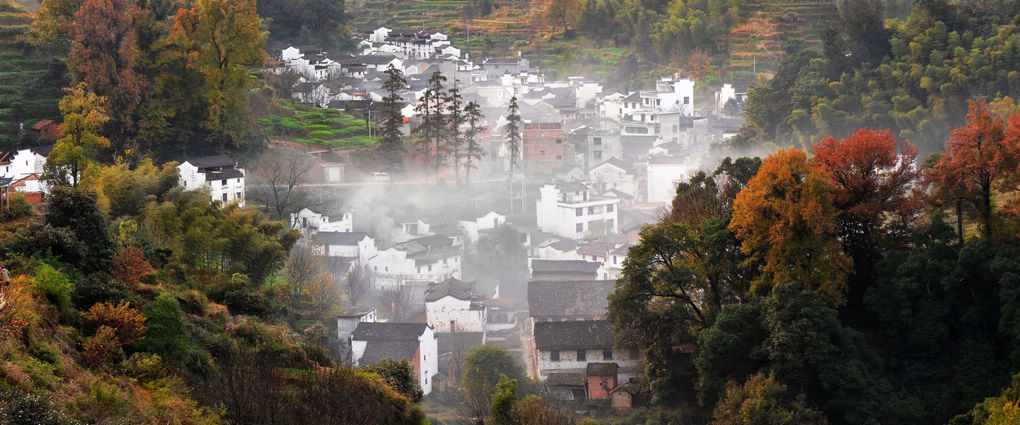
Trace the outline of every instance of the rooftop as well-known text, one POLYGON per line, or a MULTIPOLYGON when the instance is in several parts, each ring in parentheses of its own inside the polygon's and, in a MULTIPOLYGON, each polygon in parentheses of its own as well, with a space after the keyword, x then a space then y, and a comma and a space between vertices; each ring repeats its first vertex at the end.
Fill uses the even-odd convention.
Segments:
POLYGON ((529 281, 527 294, 530 316, 538 318, 590 318, 605 317, 608 310, 608 296, 615 288, 615 280, 586 280, 584 281, 529 281))
POLYGON ((595 376, 599 377, 610 376, 616 377, 619 367, 617 363, 612 363, 592 362, 587 364, 586 372, 586 376, 595 376))
POLYGON ((314 237, 320 242, 326 245, 331 245, 352 246, 356 245, 369 235, 363 232, 319 232, 314 237))
POLYGON ((209 156, 193 158, 189 158, 185 162, 189 163, 200 169, 219 167, 233 167, 236 165, 236 161, 231 157, 227 155, 215 155, 213 156, 209 156))
POLYGON ((597 348, 608 348, 614 346, 614 331, 613 326, 609 321, 586 320, 582 321, 556 321, 535 323, 534 330, 534 338, 537 350, 559 350, 597 348))
POLYGON ((450 278, 438 283, 426 291, 426 302, 432 302, 437 301, 447 296, 451 296, 457 299, 467 301, 473 299, 474 295, 472 291, 473 283, 465 282, 454 278, 450 278))
POLYGON ((549 260, 533 259, 531 263, 531 268, 533 273, 569 273, 586 272, 595 274, 601 265, 596 262, 590 262, 582 260, 549 260))
POLYGON ((425 331, 428 325, 421 323, 405 323, 361 322, 353 333, 353 339, 361 341, 414 341, 417 345, 417 340, 425 331))
POLYGON ((585 386, 585 375, 581 373, 557 372, 551 372, 546 379, 546 386, 555 387, 585 386))

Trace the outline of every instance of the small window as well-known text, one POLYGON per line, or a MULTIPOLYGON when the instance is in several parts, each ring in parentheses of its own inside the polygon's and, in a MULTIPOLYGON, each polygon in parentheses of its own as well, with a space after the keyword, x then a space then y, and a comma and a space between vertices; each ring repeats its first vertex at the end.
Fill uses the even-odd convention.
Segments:
POLYGON ((562 155, 558 155, 557 154, 556 159, 560 160, 558 159, 562 159, 562 155))
POLYGON ((240 200, 241 198, 241 192, 236 192, 235 195, 235 199, 240 200))
POLYGON ((577 223, 575 226, 575 231, 579 233, 584 231, 583 224, 584 223, 577 223))
POLYGON ((686 104, 684 105, 690 104, 690 97, 686 96, 684 98, 683 104, 686 104))
POLYGON ((540 150, 540 155, 543 156, 545 155, 545 151, 544 150, 540 150))
POLYGON ((589 207, 588 208, 588 214, 596 214, 596 208, 593 206, 589 207))
POLYGON ((553 361, 560 361, 560 354, 558 350, 551 350, 550 353, 550 360, 553 361))
POLYGON ((610 213, 614 211, 614 205, 612 204, 607 204, 606 207, 606 212, 610 213))
POLYGON ((555 139, 555 143, 558 144, 562 144, 562 139, 555 139))
POLYGON ((575 216, 583 216, 584 214, 584 209, 582 208, 576 208, 575 211, 575 216))
POLYGON ((577 356, 577 361, 586 361, 586 351, 584 350, 577 350, 576 354, 577 356))
POLYGON ((607 349, 603 349, 603 359, 606 360, 612 360, 613 358, 613 352, 611 348, 607 349))
POLYGON ((428 266, 427 267, 427 271, 431 272, 432 270, 432 266, 430 265, 428 266))
POLYGON ((602 152, 600 151, 594 151, 593 153, 593 157, 595 160, 599 160, 602 159, 602 152))
POLYGON ((223 179, 221 182, 221 185, 226 186, 227 184, 227 179, 223 179))
POLYGON ((227 200, 228 195, 225 193, 223 193, 222 196, 222 200, 224 203, 227 202, 228 198, 227 200))
POLYGON ((597 137, 593 139, 593 144, 597 146, 600 146, 602 143, 602 139, 599 137, 597 137))

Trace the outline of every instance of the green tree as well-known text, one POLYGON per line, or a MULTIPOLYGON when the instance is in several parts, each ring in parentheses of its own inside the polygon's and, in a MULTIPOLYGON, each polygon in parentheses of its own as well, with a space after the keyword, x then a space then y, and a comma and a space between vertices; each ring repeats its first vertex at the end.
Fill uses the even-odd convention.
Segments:
POLYGON ((451 155, 455 172, 455 181, 458 185, 461 184, 461 164, 465 161, 466 151, 466 145, 465 134, 461 128, 466 120, 465 111, 463 108, 463 99, 457 86, 458 80, 454 80, 454 86, 450 89, 445 101, 447 109, 449 126, 447 138, 447 149, 451 155))
POLYGON ((384 169, 390 172, 403 172, 403 156, 404 151, 402 127, 404 119, 399 105, 403 98, 398 93, 407 87, 407 83, 400 71, 391 65, 386 69, 387 78, 382 87, 388 93, 383 99, 383 112, 382 125, 380 133, 381 138, 377 150, 384 169))
POLYGON ((77 187, 81 181, 94 166, 99 149, 108 147, 111 142, 100 134, 101 127, 109 120, 104 105, 105 99, 88 90, 87 83, 80 83, 73 87, 65 89, 67 95, 62 98, 59 105, 64 119, 59 128, 66 135, 57 142, 47 158, 45 176, 52 184, 77 187))
POLYGON ((472 101, 465 106, 464 112, 467 128, 464 133, 464 157, 465 183, 469 185, 470 181, 471 170, 477 168, 477 164, 485 153, 477 137, 482 133, 486 131, 486 127, 482 124, 483 118, 480 107, 476 102, 472 101))
POLYGON ((522 367, 507 349, 490 345, 482 345, 471 350, 465 358, 464 363, 464 374, 461 384, 468 408, 475 417, 484 418, 489 415, 496 389, 502 375, 510 379, 522 379, 524 375, 522 367))
POLYGON ((47 225, 57 229, 66 229, 86 249, 87 255, 81 262, 71 264, 85 271, 97 271, 109 269, 109 262, 113 256, 113 242, 108 231, 107 221, 97 206, 95 195, 71 188, 57 187, 52 190, 49 199, 49 204, 44 218, 47 225))
POLYGON ((513 96, 510 100, 507 111, 507 122, 504 127, 505 144, 509 155, 509 177, 512 181, 515 170, 519 168, 520 151, 523 140, 522 127, 522 120, 520 113, 516 96, 513 96))
POLYGON ((421 401, 423 397, 423 393, 413 369, 406 359, 398 361, 390 359, 383 359, 374 364, 362 367, 362 370, 379 375, 384 381, 413 403, 417 403, 421 401))
POLYGON ((758 372, 741 385, 731 381, 727 388, 726 395, 713 412, 713 425, 822 425, 827 424, 825 417, 819 412, 806 406, 802 395, 792 400, 788 394, 786 386, 777 381, 771 372, 767 377, 758 372))
POLYGON ((182 352, 189 346, 187 326, 184 320, 184 313, 177 299, 166 292, 161 292, 156 298, 145 305, 142 310, 147 328, 141 341, 136 344, 137 348, 159 355, 165 359, 179 359, 182 352))
POLYGON ((426 168, 433 167, 436 183, 439 183, 439 170, 445 159, 447 147, 444 142, 448 133, 448 118, 445 113, 445 102, 447 102, 448 96, 443 85, 447 78, 438 71, 434 71, 428 81, 428 86, 420 99, 415 109, 422 122, 414 131, 418 134, 418 151, 426 168))
POLYGON ((517 383, 517 379, 509 379, 506 375, 501 373, 499 376, 499 380, 496 385, 496 391, 493 397, 491 407, 491 425, 513 425, 513 420, 512 410, 517 398, 516 389, 517 383))

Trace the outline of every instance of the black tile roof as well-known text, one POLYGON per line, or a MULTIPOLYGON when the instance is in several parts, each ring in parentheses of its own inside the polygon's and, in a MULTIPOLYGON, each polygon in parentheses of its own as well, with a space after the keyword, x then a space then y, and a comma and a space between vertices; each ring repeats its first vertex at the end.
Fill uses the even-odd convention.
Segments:
POLYGON ((365 341, 413 341, 417 344, 418 339, 424 332, 428 325, 421 323, 400 323, 378 322, 361 322, 355 330, 352 337, 354 340, 365 341))
POLYGON ((240 178, 245 176, 242 171, 232 168, 226 168, 221 170, 209 170, 204 172, 206 181, 213 181, 227 179, 240 178))
POLYGON ((427 302, 434 302, 448 295, 461 300, 470 301, 474 296, 471 289, 474 283, 465 282, 454 278, 450 278, 439 283, 428 289, 425 298, 427 302))
POLYGON ((236 162, 233 158, 227 155, 215 155, 213 156, 200 157, 187 159, 186 161, 200 169, 203 169, 217 167, 235 167, 236 162))
POLYGON ((359 362, 362 365, 373 364, 383 359, 402 360, 414 361, 419 346, 417 341, 369 341, 366 345, 365 351, 359 362))
POLYGON ((560 387, 585 386, 585 375, 581 373, 557 372, 551 372, 548 376, 545 382, 549 387, 560 387))
POLYGON ((319 232, 313 237, 325 245, 333 245, 352 246, 356 245, 368 235, 363 232, 319 232))
POLYGON ((533 259, 531 265, 532 273, 590 273, 594 276, 601 265, 600 263, 581 260, 547 260, 533 259))
POLYGON ((537 319, 573 318, 582 319, 592 319, 606 316, 608 307, 608 295, 615 289, 615 281, 610 280, 594 281, 532 281, 528 283, 528 291, 527 295, 530 315, 537 319))
POLYGON ((617 363, 610 363, 592 362, 587 364, 585 376, 593 376, 602 377, 611 376, 616 377, 619 367, 617 363))
POLYGON ((537 350, 557 350, 603 348, 611 348, 614 344, 613 325, 607 321, 585 320, 587 321, 568 321, 536 322, 534 328, 534 338, 537 350))

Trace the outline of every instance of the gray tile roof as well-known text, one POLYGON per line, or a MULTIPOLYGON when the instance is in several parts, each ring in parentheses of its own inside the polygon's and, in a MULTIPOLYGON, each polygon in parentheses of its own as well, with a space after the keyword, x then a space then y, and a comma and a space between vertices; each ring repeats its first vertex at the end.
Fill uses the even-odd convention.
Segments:
POLYGON ((607 321, 585 320, 587 321, 564 321, 542 322, 535 323, 534 330, 534 338, 537 350, 558 350, 604 348, 611 348, 614 344, 613 325, 607 321))
POLYGON ((363 232, 319 232, 313 237, 325 245, 334 245, 351 246, 356 245, 368 235, 363 232))
POLYGON ((401 360, 405 359, 409 361, 414 361, 419 345, 417 341, 369 341, 359 363, 363 365, 368 364, 373 364, 383 359, 401 360))
POLYGON ((364 322, 359 323, 353 334, 352 339, 362 341, 412 341, 417 344, 418 339, 424 332, 427 326, 425 323, 400 323, 378 322, 364 322))
POLYGON ((537 319, 556 319, 563 318, 586 319, 593 319, 597 317, 606 317, 608 306, 608 295, 615 289, 615 280, 596 280, 594 281, 532 281, 528 283, 528 291, 527 295, 530 315, 537 319))
POLYGON ((552 372, 548 376, 545 382, 549 387, 556 387, 585 386, 585 375, 581 373, 552 372))

